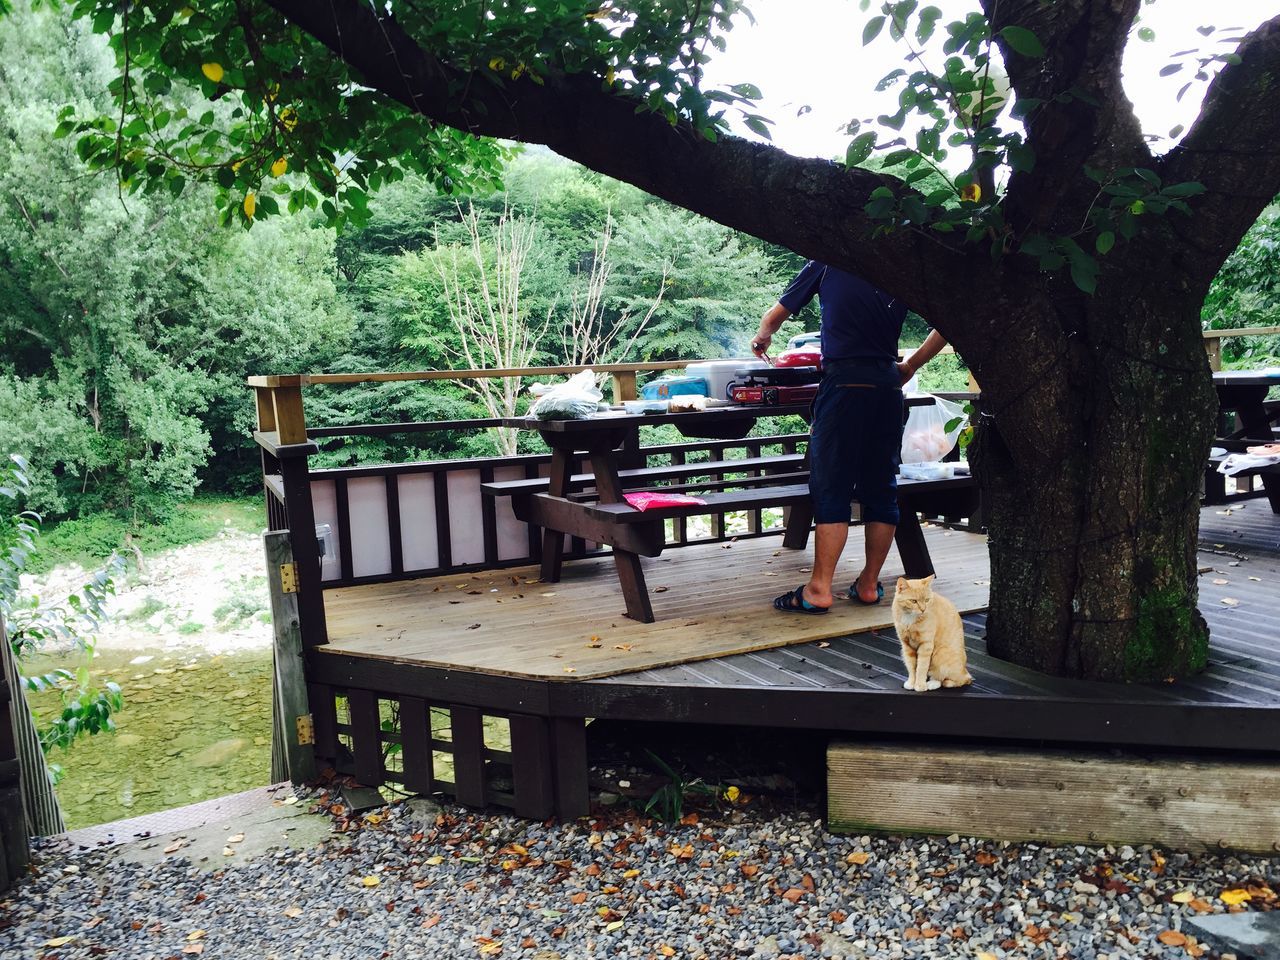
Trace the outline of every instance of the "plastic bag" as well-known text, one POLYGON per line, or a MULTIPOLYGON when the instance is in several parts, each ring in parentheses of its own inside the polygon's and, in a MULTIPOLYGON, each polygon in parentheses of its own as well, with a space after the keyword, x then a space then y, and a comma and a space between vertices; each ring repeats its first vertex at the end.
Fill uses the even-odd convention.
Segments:
POLYGON ((964 418, 963 405, 934 396, 934 403, 930 405, 911 407, 905 424, 901 449, 901 463, 906 464, 942 461, 954 447, 963 428, 964 418), (946 429, 947 424, 956 421, 951 431, 946 429))
POLYGON ((690 505, 705 505, 705 500, 683 494, 643 492, 635 492, 622 495, 629 505, 640 511, 644 511, 652 507, 660 508, 664 507, 690 505))
MULTIPOLYGON (((1226 476, 1232 476, 1245 471, 1271 466, 1280 465, 1280 452, 1273 454, 1257 454, 1250 452, 1245 454, 1235 453, 1229 454, 1222 459, 1217 468, 1218 472, 1226 476)), ((1263 449, 1259 447, 1249 449, 1263 449)))
POLYGON ((596 376, 592 370, 583 370, 562 383, 549 387, 540 395, 532 406, 529 415, 539 420, 562 419, 584 419, 595 413, 603 395, 596 385, 596 376))

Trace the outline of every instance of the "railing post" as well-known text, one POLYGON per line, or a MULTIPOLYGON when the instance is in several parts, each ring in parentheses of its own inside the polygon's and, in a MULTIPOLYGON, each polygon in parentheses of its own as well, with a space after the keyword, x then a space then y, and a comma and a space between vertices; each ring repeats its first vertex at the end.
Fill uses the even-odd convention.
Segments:
POLYGON ((1211 370, 1216 372, 1221 370, 1221 346, 1222 338, 1215 336, 1206 335, 1204 339, 1205 348, 1211 370))
POLYGON ((264 537, 268 584, 274 632, 273 657, 273 743, 281 746, 280 757, 273 750, 272 783, 288 779, 296 785, 316 780, 313 718, 308 702, 304 655, 297 593, 284 591, 282 572, 293 560, 289 534, 282 531, 268 531, 264 537))
POLYGON ((627 400, 634 400, 638 398, 637 387, 637 375, 635 371, 617 371, 612 373, 612 382, 613 402, 618 405, 627 400))

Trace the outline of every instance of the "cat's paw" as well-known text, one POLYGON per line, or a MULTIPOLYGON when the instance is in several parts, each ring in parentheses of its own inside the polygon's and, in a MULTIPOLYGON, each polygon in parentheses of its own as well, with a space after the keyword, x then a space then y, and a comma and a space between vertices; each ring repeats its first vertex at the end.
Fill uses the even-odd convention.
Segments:
POLYGON ((925 689, 928 691, 938 690, 942 685, 941 681, 934 679, 929 679, 926 684, 925 689))
POLYGON ((903 682, 903 688, 907 690, 913 690, 913 685, 910 677, 903 682))
POLYGON ((920 682, 913 685, 912 688, 915 692, 926 692, 929 688, 926 682, 920 682))

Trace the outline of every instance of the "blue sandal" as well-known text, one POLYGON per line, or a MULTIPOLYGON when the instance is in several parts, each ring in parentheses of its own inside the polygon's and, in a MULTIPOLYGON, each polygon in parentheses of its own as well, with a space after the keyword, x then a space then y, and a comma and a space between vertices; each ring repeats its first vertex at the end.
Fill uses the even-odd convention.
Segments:
POLYGON ((796 589, 776 598, 773 602, 775 609, 784 612, 811 615, 826 615, 829 608, 815 605, 805 600, 803 594, 804 584, 796 589))
POLYGON ((877 594, 875 601, 867 601, 862 599, 859 595, 857 589, 857 582, 851 584, 847 592, 848 597, 855 602, 864 605, 874 605, 879 604, 883 599, 885 593, 883 583, 878 582, 876 590, 877 594))

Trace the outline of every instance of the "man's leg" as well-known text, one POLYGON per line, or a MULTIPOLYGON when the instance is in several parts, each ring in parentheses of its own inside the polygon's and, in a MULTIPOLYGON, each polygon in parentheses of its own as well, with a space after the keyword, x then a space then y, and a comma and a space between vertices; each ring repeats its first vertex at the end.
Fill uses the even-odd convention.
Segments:
POLYGON ((849 528, 847 522, 841 523, 818 523, 815 527, 815 556, 810 580, 804 587, 804 599, 817 606, 829 606, 833 603, 832 586, 837 564, 847 541, 849 528))
POLYGON ((865 525, 865 560, 863 569, 856 580, 855 585, 859 598, 872 604, 877 598, 877 586, 882 568, 893 543, 896 525, 883 522, 868 521, 865 525))

